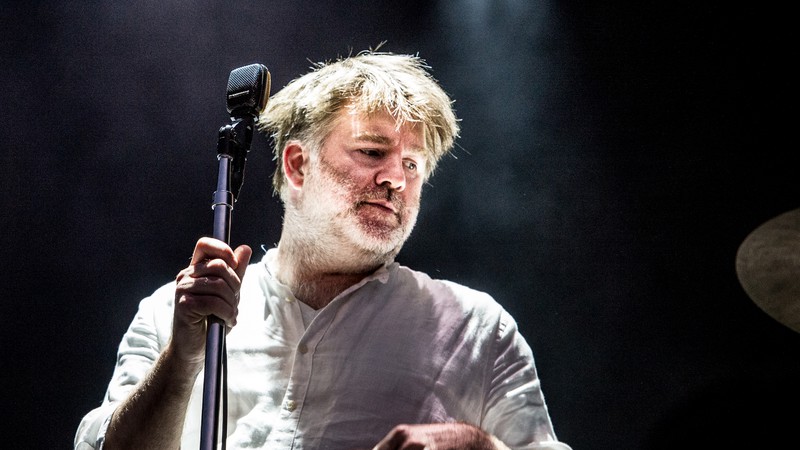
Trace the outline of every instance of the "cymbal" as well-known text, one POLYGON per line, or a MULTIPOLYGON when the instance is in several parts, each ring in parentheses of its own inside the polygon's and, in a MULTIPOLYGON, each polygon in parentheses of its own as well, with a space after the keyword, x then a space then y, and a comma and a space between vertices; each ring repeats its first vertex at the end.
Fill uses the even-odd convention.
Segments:
POLYGON ((800 208, 782 214, 762 224, 748 235, 738 249, 736 257, 736 269, 739 280, 746 293, 765 313, 784 325, 795 331, 800 332, 800 208))

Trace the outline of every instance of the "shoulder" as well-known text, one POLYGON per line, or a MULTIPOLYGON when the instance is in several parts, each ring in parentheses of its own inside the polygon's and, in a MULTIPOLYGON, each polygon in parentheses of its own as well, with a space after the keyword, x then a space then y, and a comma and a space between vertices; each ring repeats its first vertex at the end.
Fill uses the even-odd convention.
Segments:
POLYGON ((481 317, 489 320, 506 322, 511 319, 510 315, 489 293, 449 280, 432 278, 429 274, 397 264, 393 269, 391 279, 392 289, 398 289, 411 297, 434 303, 439 308, 460 311, 464 314, 481 317))
POLYGON ((532 354, 526 339, 521 335, 515 318, 489 293, 447 279, 435 279, 423 272, 398 265, 391 269, 392 275, 387 287, 391 290, 404 293, 398 297, 394 292, 389 297, 394 298, 389 310, 396 314, 416 315, 419 323, 432 323, 437 328, 451 333, 455 330, 461 330, 456 334, 462 339, 472 339, 474 344, 479 346, 488 345, 492 352, 509 356, 514 360, 525 360, 532 359, 532 354))

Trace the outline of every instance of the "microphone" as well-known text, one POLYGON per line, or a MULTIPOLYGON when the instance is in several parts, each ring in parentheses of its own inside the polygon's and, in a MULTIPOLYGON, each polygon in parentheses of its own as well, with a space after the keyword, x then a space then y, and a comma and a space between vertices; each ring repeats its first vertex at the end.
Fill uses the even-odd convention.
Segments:
POLYGON ((261 64, 252 64, 233 70, 230 74, 227 87, 227 110, 232 116, 237 118, 245 116, 256 116, 262 112, 267 103, 271 85, 271 77, 267 68, 261 64))
POLYGON ((226 100, 228 113, 231 115, 232 123, 221 128, 219 133, 218 154, 230 156, 232 169, 231 178, 231 191, 234 202, 238 197, 244 177, 244 168, 247 154, 250 148, 255 120, 266 106, 270 92, 271 82, 271 77, 267 67, 261 64, 253 64, 232 70, 228 80, 226 100))

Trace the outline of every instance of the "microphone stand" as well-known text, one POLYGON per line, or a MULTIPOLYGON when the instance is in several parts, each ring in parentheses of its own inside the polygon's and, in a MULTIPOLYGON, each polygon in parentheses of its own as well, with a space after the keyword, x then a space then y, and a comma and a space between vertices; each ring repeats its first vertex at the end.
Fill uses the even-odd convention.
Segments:
MULTIPOLYGON (((214 193, 212 208, 214 212, 213 237, 226 243, 230 244, 230 235, 231 213, 243 181, 245 160, 253 130, 254 118, 250 116, 244 116, 236 119, 230 124, 220 128, 217 148, 219 161, 217 187, 214 193)), ((206 348, 201 431, 201 450, 215 450, 219 437, 220 411, 219 404, 221 400, 226 409, 223 414, 227 415, 227 403, 221 396, 227 396, 225 385, 221 388, 220 384, 225 381, 223 370, 225 355, 225 325, 222 320, 214 316, 209 316, 207 322, 206 348)), ((223 417, 223 431, 227 417, 223 417)))
MULTIPOLYGON (((217 188, 213 196, 212 208, 214 212, 213 237, 230 245, 230 232, 231 214, 243 182, 246 157, 249 150, 256 118, 265 107, 268 99, 270 87, 270 75, 268 69, 260 64, 252 64, 232 71, 228 80, 227 93, 227 110, 231 115, 231 123, 220 128, 217 147, 219 165, 218 172, 217 188)), ((227 417, 227 379, 225 339, 226 335, 226 326, 220 318, 210 315, 207 320, 205 366, 200 438, 200 450, 215 450, 219 439, 218 426, 222 423, 222 448, 225 448, 227 417), (223 407, 222 420, 220 420, 220 401, 223 407)))

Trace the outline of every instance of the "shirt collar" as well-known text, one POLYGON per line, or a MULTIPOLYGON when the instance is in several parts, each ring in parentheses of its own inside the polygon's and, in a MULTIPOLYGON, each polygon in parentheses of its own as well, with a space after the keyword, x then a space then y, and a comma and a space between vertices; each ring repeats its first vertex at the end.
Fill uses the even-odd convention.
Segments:
MULTIPOLYGON (((343 293, 350 292, 372 281, 377 281, 383 284, 388 282, 392 272, 400 265, 396 261, 392 261, 381 266, 371 274, 367 276, 360 281, 344 291, 343 293)), ((280 282, 275 275, 277 264, 277 248, 266 249, 261 261, 268 275, 276 285, 290 293, 289 287, 280 282)))

